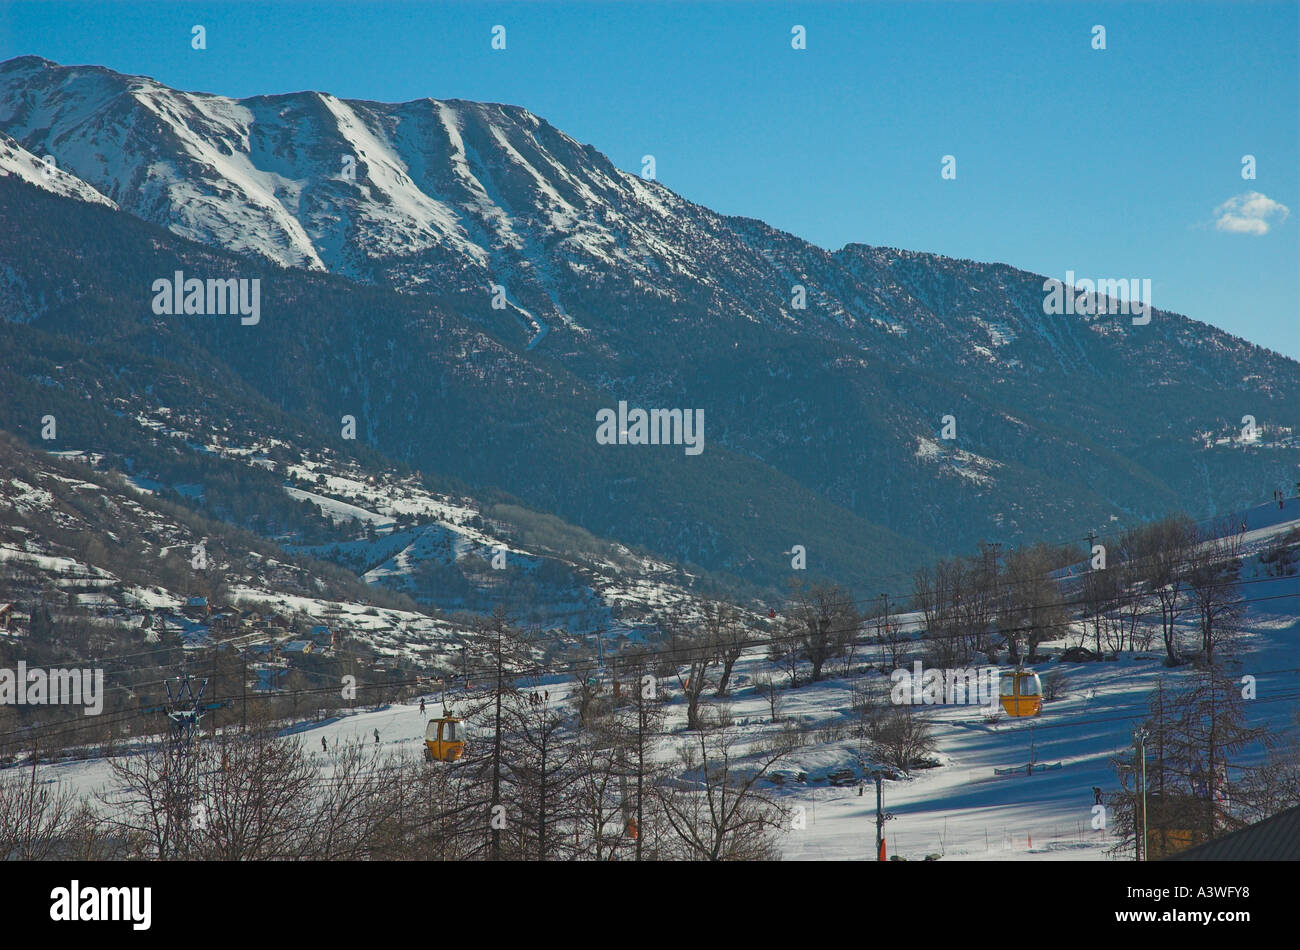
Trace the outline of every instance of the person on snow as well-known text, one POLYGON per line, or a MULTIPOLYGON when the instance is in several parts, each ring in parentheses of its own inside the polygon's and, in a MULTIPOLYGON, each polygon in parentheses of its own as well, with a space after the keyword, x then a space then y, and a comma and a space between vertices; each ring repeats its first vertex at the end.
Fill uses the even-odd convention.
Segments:
POLYGON ((328 753, 328 748, 327 743, 325 737, 321 736, 321 743, 323 752, 328 753))
POLYGON ((1102 797, 1102 792, 1100 787, 1093 786, 1092 790, 1094 795, 1094 800, 1095 804, 1099 805, 1103 804, 1102 797))
POLYGON ((380 742, 380 738, 378 728, 374 729, 374 735, 375 743, 377 746, 380 742))
POLYGON ((425 702, 423 698, 421 698, 419 708, 420 713, 423 715, 425 714, 425 702))

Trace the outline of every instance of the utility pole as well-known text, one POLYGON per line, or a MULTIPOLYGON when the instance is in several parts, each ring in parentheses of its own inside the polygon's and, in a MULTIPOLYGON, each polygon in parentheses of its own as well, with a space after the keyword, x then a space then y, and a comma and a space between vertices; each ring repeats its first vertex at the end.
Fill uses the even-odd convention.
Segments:
POLYGON ((1134 737, 1137 747, 1140 760, 1139 777, 1139 786, 1141 798, 1142 830, 1140 853, 1138 860, 1147 861, 1147 813, 1146 790, 1145 748, 1146 730, 1140 729, 1135 732, 1134 737))
POLYGON ((876 851, 877 861, 879 859, 883 830, 882 793, 882 776, 880 771, 876 771, 874 775, 876 791, 876 851))
POLYGON ((31 774, 31 782, 29 792, 29 802, 35 804, 35 790, 39 748, 39 737, 33 737, 32 769, 31 774))
POLYGON ((879 861, 883 839, 883 825, 885 821, 890 820, 895 816, 883 812, 882 803, 882 771, 878 769, 872 772, 876 789, 876 855, 875 860, 879 861))
POLYGON ((646 717, 644 689, 642 685, 642 676, 638 676, 635 687, 637 698, 637 719, 638 723, 637 738, 636 815, 637 831, 635 841, 635 861, 642 861, 642 843, 644 831, 643 799, 645 763, 645 732, 647 724, 646 717))
POLYGON ((504 626, 506 622, 504 615, 493 617, 496 630, 496 671, 495 724, 493 752, 491 827, 491 859, 499 862, 501 855, 500 831, 497 809, 500 805, 502 742, 502 707, 504 683, 504 626))
POLYGON ((989 556, 991 551, 991 568, 986 564, 986 573, 989 578, 989 591, 996 606, 999 597, 998 582, 998 576, 1001 542, 982 542, 981 546, 983 550, 986 562, 990 560, 989 556))
MULTIPOLYGON (((219 685, 219 670, 217 651, 213 648, 212 655, 212 668, 209 677, 205 682, 212 681, 214 692, 212 703, 217 704, 216 696, 219 685)), ((219 716, 219 710, 214 709, 211 724, 211 738, 215 740, 217 731, 219 716)))
POLYGON ((538 861, 546 861, 547 833, 547 801, 546 796, 548 775, 547 770, 547 753, 550 734, 549 729, 548 709, 547 705, 543 705, 541 712, 541 723, 539 731, 541 757, 540 755, 538 827, 538 861))

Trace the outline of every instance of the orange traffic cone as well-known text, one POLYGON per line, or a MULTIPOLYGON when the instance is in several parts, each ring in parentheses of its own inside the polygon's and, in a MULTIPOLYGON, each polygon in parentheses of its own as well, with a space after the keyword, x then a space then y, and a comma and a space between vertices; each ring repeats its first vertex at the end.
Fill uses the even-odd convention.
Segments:
POLYGON ((884 838, 882 837, 879 848, 878 861, 886 861, 886 843, 884 838))

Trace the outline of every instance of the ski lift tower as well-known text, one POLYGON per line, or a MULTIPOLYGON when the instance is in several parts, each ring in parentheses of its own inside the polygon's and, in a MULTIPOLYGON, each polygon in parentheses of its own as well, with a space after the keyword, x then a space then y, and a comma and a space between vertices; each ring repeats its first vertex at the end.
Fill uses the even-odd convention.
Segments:
POLYGON ((196 778, 194 760, 190 753, 192 743, 205 711, 225 704, 221 703, 200 704, 208 681, 204 679, 195 693, 188 674, 178 678, 174 692, 170 682, 164 681, 168 701, 162 705, 145 708, 144 712, 164 712, 169 720, 169 730, 164 759, 165 779, 167 787, 167 811, 176 828, 188 828, 193 820, 192 803, 196 778))
POLYGON ((208 681, 204 679, 199 687, 198 693, 194 694, 188 674, 179 683, 174 695, 170 683, 164 683, 168 696, 167 715, 171 723, 171 745, 187 752, 199 725, 205 708, 199 706, 208 681))

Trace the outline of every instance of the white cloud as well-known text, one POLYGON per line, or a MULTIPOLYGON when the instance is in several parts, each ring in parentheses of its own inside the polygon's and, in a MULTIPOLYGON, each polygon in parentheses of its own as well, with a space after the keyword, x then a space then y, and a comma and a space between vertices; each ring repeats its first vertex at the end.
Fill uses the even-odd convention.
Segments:
POLYGON ((1214 210, 1216 229, 1230 233, 1260 235, 1267 234, 1274 220, 1282 221, 1290 214, 1287 207, 1259 192, 1247 192, 1229 199, 1214 210))

